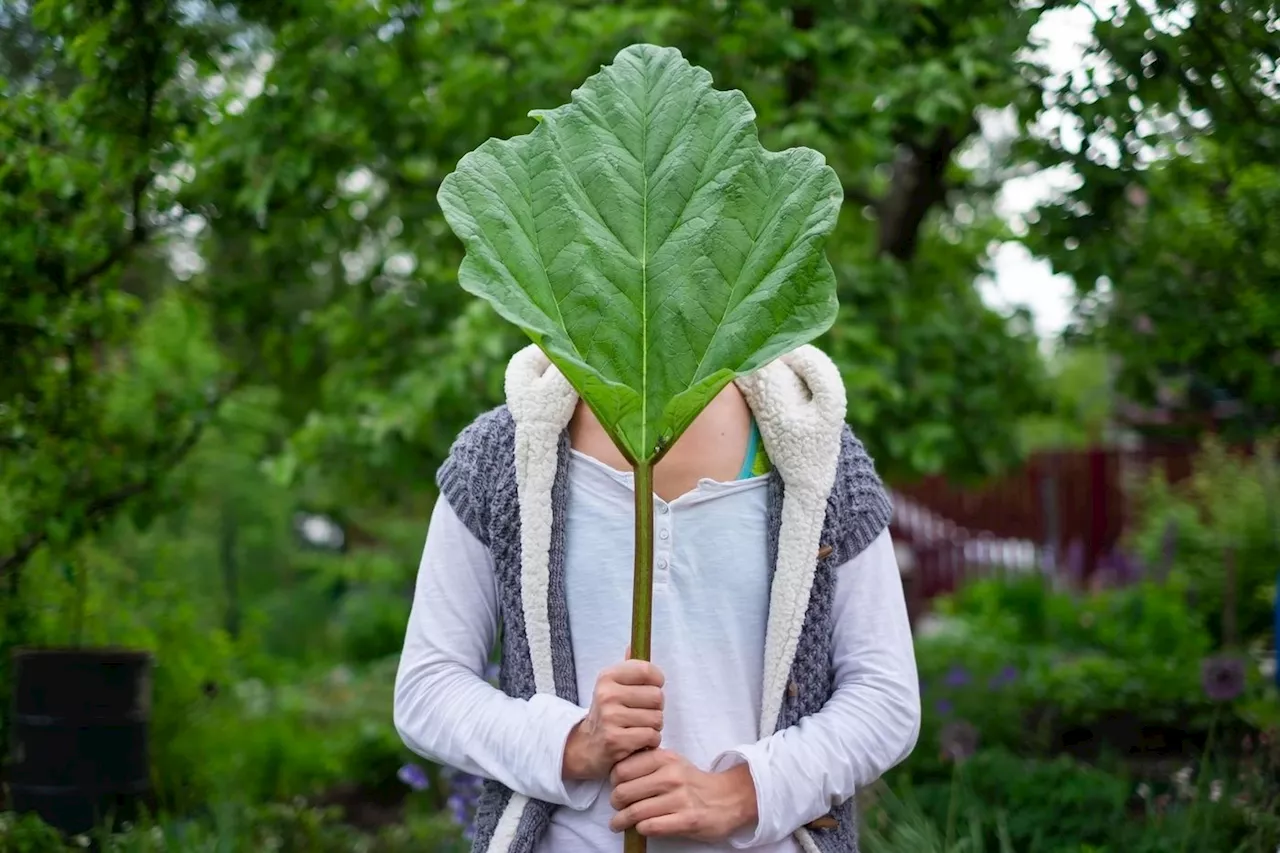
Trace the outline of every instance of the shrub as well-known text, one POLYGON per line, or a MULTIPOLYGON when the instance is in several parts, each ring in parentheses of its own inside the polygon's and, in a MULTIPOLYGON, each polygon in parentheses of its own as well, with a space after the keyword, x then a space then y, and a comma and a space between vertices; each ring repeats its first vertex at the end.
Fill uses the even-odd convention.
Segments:
POLYGON ((345 595, 339 607, 337 622, 343 659, 356 663, 378 660, 399 653, 404 642, 405 628, 409 616, 410 600, 406 594, 378 588, 366 588, 352 591, 345 595))
POLYGON ((1135 550, 1148 565, 1172 564, 1172 576, 1184 585, 1188 601, 1210 631, 1215 643, 1222 643, 1225 590, 1225 559, 1228 549, 1233 553, 1237 579, 1238 640, 1247 641, 1272 635, 1277 573, 1280 569, 1280 469, 1276 462, 1276 443, 1260 443, 1252 457, 1236 456, 1211 440, 1194 462, 1192 476, 1173 486, 1159 473, 1144 485, 1140 501, 1141 510, 1133 526, 1130 539, 1135 550))
MULTIPOLYGON (((460 829, 444 814, 413 817, 404 824, 385 828, 375 835, 363 833, 343 823, 337 810, 312 808, 296 803, 244 807, 222 802, 201 819, 147 821, 120 834, 96 838, 103 853, 295 853, 421 853, 463 853, 469 847, 462 838, 460 829)), ((87 847, 90 837, 65 838, 33 817, 18 818, 10 814, 0 814, 0 853, 77 853, 87 847)))
POLYGON ((865 815, 865 845, 869 853, 981 853, 985 851, 1028 853, 1058 853, 1062 851, 1123 851, 1127 853, 1170 853, 1181 849, 1201 851, 1274 850, 1280 841, 1280 827, 1267 808, 1251 811, 1236 801, 1237 789, 1225 784, 1216 797, 1207 797, 1185 779, 1167 784, 1168 792, 1060 756, 1050 759, 1028 759, 1002 749, 980 751, 956 770, 954 778, 918 782, 907 767, 891 773, 892 791, 880 795, 865 815), (946 844, 948 824, 953 828, 951 844, 946 844))

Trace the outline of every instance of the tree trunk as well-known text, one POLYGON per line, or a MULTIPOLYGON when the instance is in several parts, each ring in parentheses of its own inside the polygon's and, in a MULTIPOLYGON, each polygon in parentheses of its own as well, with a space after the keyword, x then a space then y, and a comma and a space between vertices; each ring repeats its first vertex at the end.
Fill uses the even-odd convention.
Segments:
POLYGON ((955 136, 949 128, 941 128, 930 145, 923 146, 913 143, 901 145, 894 163, 890 190, 877 206, 879 222, 877 252, 904 262, 910 261, 916 252, 921 228, 930 209, 945 199, 947 188, 945 174, 952 155, 965 136, 955 136))

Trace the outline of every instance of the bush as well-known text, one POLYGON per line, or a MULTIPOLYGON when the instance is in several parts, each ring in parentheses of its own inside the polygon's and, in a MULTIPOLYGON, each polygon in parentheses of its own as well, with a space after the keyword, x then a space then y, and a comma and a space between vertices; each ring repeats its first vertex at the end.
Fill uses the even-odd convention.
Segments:
POLYGON ((1246 663, 1242 695, 1224 703, 1215 702, 1204 687, 1202 665, 1214 652, 1208 627, 1199 620, 1187 618, 1182 584, 1146 580, 1128 587, 1081 593, 1055 590, 1038 576, 975 582, 937 605, 944 615, 940 630, 915 641, 924 713, 920 742, 909 763, 916 780, 946 780, 950 773, 942 754, 944 728, 960 720, 975 727, 983 747, 1000 747, 1022 756, 1041 757, 1065 753, 1108 767, 1136 768, 1158 762, 1191 764, 1198 760, 1216 720, 1220 752, 1238 753, 1246 735, 1280 728, 1275 689, 1255 665, 1246 663))
POLYGON ((924 744, 946 719, 962 718, 978 726, 986 743, 1045 750, 1052 748, 1051 729, 1083 725, 1118 717, 1205 731, 1210 706, 1201 686, 1201 662, 1212 649, 1206 628, 1187 617, 1178 588, 1151 582, 1084 595, 1054 590, 1038 576, 974 582, 951 599, 939 602, 939 610, 948 616, 942 632, 916 641, 925 711, 924 744))
POLYGON ((65 850, 60 833, 44 824, 37 818, 30 815, 18 816, 11 813, 0 813, 0 853, 48 853, 65 850))
MULTIPOLYGON (((280 804, 240 807, 225 803, 214 808, 202 819, 148 821, 121 834, 97 838, 102 853, 285 853, 411 853, 464 853, 469 847, 461 836, 461 830, 444 814, 413 818, 402 825, 387 828, 375 835, 366 834, 342 823, 337 810, 311 808, 298 804, 280 804)), ((31 816, 18 819, 10 814, 0 814, 0 853, 77 853, 88 845, 89 837, 66 839, 31 816)))
POLYGON ((1235 456, 1211 440, 1195 461, 1190 479, 1172 486, 1161 474, 1147 482, 1140 499, 1141 510, 1130 537, 1134 549, 1148 566, 1171 564, 1172 577, 1184 586, 1189 603, 1208 629, 1215 644, 1223 643, 1223 616, 1225 597, 1225 559, 1230 549, 1236 566, 1238 639, 1243 642, 1272 636, 1277 574, 1280 569, 1280 469, 1276 462, 1276 443, 1261 443, 1252 457, 1235 456))
POLYGON ((907 767, 892 774, 892 790, 881 794, 865 815, 864 847, 871 853, 978 853, 988 850, 1004 853, 1058 853, 1062 851, 1113 851, 1127 853, 1167 853, 1181 849, 1201 851, 1274 850, 1280 841, 1280 828, 1268 802, 1251 812, 1234 801, 1239 790, 1225 785, 1215 799, 1207 799, 1184 780, 1181 789, 1171 782, 1166 792, 1061 756, 1049 759, 1028 759, 999 749, 979 751, 956 770, 952 779, 916 782, 907 767))
POLYGON ((1185 583, 1145 580, 1127 587, 1105 589, 1089 594, 1053 589, 1041 575, 1032 574, 1006 579, 987 579, 968 584, 952 597, 938 601, 938 612, 964 620, 976 633, 1008 643, 1032 646, 1049 646, 1067 652, 1090 651, 1124 658, 1162 656, 1199 661, 1213 646, 1211 637, 1204 627, 1187 618, 1185 583))
POLYGON ((378 660, 399 653, 403 645, 410 608, 410 600, 406 594, 375 588, 353 590, 345 595, 339 607, 337 622, 343 659, 356 663, 378 660))

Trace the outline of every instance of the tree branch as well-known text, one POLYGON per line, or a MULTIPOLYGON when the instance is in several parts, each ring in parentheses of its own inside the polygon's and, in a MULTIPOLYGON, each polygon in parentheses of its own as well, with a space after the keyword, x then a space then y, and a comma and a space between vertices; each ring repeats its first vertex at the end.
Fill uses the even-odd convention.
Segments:
MULTIPOLYGON (((186 457, 198 442, 208 424, 212 421, 224 400, 244 379, 246 372, 242 371, 233 376, 207 407, 197 414, 195 421, 180 441, 171 447, 152 464, 141 477, 91 500, 86 505, 83 522, 74 535, 82 536, 96 529, 114 512, 131 499, 152 489, 163 475, 170 471, 186 457)), ((0 559, 0 578, 19 569, 49 538, 49 528, 45 523, 41 528, 22 539, 14 550, 0 559)))
POLYGON ((976 121, 971 121, 964 132, 958 135, 943 127, 928 146, 913 144, 903 145, 893 165, 893 176, 889 192, 879 207, 878 252, 906 262, 914 256, 923 222, 930 209, 945 198, 947 188, 945 172, 953 152, 976 127, 976 121))
MULTIPOLYGON (((785 71, 786 103, 790 106, 795 106, 809 99, 817 83, 817 73, 816 64, 812 56, 807 55, 803 58, 789 63, 785 71)), ((811 4, 799 3, 791 7, 792 26, 797 32, 807 32, 813 30, 815 23, 815 10, 811 4)))
POLYGON ((1258 108, 1253 98, 1244 88, 1231 71, 1228 60, 1215 40, 1198 25, 1201 15, 1197 14, 1192 20, 1189 29, 1201 40, 1214 56, 1219 65, 1218 71, 1222 74, 1239 98, 1251 118, 1256 120, 1260 119, 1258 108))
POLYGON ((117 244, 100 260, 67 281, 63 291, 68 294, 83 287, 127 257, 135 242, 131 239, 117 244))

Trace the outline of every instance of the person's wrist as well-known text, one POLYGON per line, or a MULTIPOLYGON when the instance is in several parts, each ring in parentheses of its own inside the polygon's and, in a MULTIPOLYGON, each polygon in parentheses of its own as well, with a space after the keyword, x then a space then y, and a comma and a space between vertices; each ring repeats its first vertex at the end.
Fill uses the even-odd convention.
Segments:
POLYGON ((757 794, 749 766, 744 763, 714 774, 721 784, 723 809, 728 825, 725 834, 727 836, 756 824, 758 820, 757 794))
POLYGON ((585 735, 582 731, 582 721, 578 721, 571 730, 566 740, 562 765, 562 778, 567 781, 583 781, 591 778, 585 749, 585 735))

